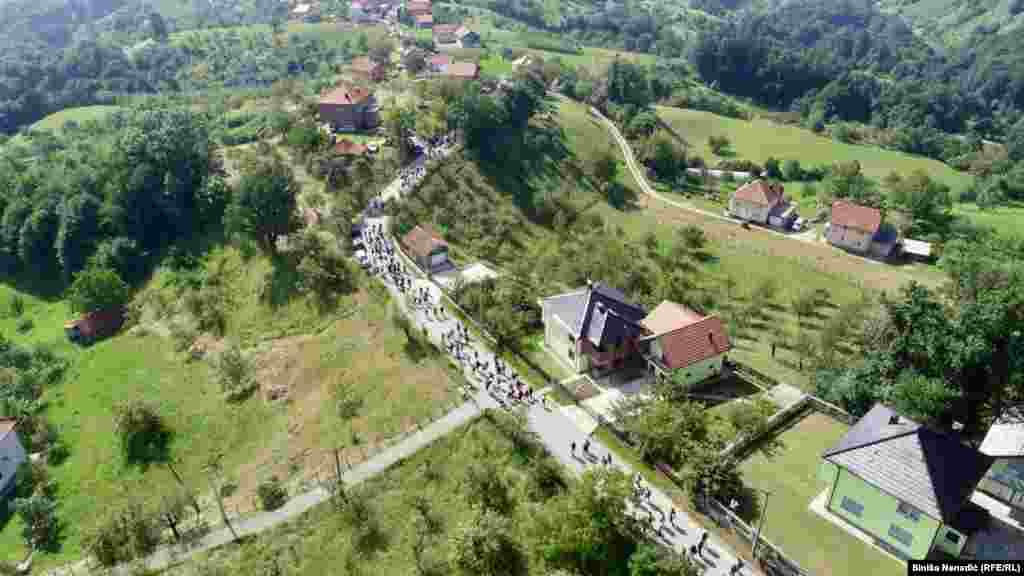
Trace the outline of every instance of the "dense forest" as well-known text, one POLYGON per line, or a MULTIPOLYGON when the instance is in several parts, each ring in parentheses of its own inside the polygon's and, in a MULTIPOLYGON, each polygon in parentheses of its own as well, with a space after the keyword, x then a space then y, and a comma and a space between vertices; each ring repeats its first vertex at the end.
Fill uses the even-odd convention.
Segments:
POLYGON ((0 189, 8 191, 0 197, 0 264, 5 275, 58 287, 94 257, 127 279, 138 279, 144 271, 148 256, 158 256, 170 243, 180 238, 190 238, 207 227, 220 222, 227 198, 215 145, 211 142, 209 118, 180 107, 147 106, 116 113, 101 123, 93 122, 52 141, 42 157, 22 158, 8 151, 0 156, 0 189))

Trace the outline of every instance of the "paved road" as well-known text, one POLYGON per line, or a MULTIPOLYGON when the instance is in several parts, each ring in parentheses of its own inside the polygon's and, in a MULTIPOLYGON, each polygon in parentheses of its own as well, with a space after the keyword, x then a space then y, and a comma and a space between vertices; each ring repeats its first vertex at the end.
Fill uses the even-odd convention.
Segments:
MULTIPOLYGON (((549 452, 575 474, 580 474, 588 467, 595 466, 598 458, 611 454, 614 465, 631 475, 636 474, 632 468, 595 439, 591 438, 591 458, 583 457, 580 448, 573 454, 570 443, 574 442, 580 447, 589 436, 576 426, 575 421, 555 403, 537 404, 524 406, 530 427, 538 436, 549 452)), ((407 309, 404 297, 392 283, 385 281, 386 285, 417 325, 426 327, 429 338, 441 347, 442 335, 455 329, 460 322, 449 315, 442 319, 437 319, 425 309, 407 309)), ((698 524, 684 514, 676 514, 675 528, 666 528, 662 543, 682 554, 697 542, 703 531, 698 524)), ((710 537, 701 561, 706 568, 706 576, 725 576, 736 563, 736 555, 710 537)), ((431 302, 440 302, 441 288, 422 274, 404 257, 405 269, 414 271, 413 292, 422 287, 429 291, 431 302)), ((465 376, 477 389, 476 400, 482 408, 499 408, 498 402, 487 393, 467 364, 461 367, 465 376)), ((652 511, 658 518, 659 510, 667 513, 672 507, 670 498, 655 487, 649 486, 652 491, 650 502, 652 511)), ((470 337, 469 350, 475 350, 483 362, 494 364, 494 355, 486 345, 470 337)), ((381 224, 387 230, 387 217, 368 219, 371 224, 381 224)), ((751 573, 748 567, 739 572, 745 576, 751 573)), ((401 255, 396 245, 395 253, 401 255)))

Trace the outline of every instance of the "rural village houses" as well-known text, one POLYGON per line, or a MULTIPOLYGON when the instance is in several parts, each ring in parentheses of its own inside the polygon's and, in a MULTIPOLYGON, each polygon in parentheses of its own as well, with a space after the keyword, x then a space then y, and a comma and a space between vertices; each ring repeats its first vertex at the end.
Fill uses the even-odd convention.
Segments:
POLYGON ((421 269, 429 275, 436 274, 453 268, 448 255, 449 247, 441 235, 428 225, 418 225, 401 238, 401 243, 409 255, 421 269))
POLYGON ((882 225, 883 217, 881 212, 877 209, 860 205, 844 200, 838 200, 833 203, 831 211, 831 219, 825 230, 825 236, 831 244, 858 253, 886 257, 892 254, 898 243, 898 236, 894 228, 882 225))
POLYGON ((353 77, 361 80, 372 82, 378 82, 384 80, 386 76, 386 71, 384 66, 374 61, 367 57, 359 57, 352 60, 349 67, 351 73, 353 77))
POLYGON ((731 347, 722 322, 716 316, 703 316, 676 303, 663 302, 651 313, 629 302, 623 293, 600 283, 589 283, 586 288, 540 300, 547 347, 558 359, 578 373, 589 372, 599 373, 618 368, 635 359, 643 361, 651 373, 663 378, 679 372, 687 384, 694 384, 721 373, 724 357, 731 347))
POLYGON ((360 130, 375 129, 379 124, 379 108, 372 92, 365 88, 342 84, 321 97, 318 104, 318 110, 321 121, 329 123, 334 131, 343 132, 349 132, 360 130))
POLYGON ((729 207, 729 213, 742 220, 783 228, 788 228, 797 217, 796 206, 790 203, 784 195, 784 189, 781 184, 768 182, 759 179, 744 185, 737 189, 730 198, 729 207))

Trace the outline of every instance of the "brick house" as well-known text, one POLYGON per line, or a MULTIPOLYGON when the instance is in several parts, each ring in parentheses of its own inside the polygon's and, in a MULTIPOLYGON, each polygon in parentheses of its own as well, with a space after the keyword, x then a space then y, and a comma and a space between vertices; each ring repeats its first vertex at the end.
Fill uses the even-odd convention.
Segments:
POLYGON ((321 121, 329 123, 334 131, 349 131, 373 129, 379 125, 379 110, 375 97, 369 89, 342 84, 321 97, 318 104, 319 114, 321 121))
POLYGON ((367 57, 357 57, 351 63, 349 68, 353 76, 358 79, 374 82, 382 81, 386 75, 384 66, 374 61, 367 57))
POLYGON ((859 253, 887 257, 892 253, 898 243, 898 238, 893 227, 883 226, 883 214, 877 209, 838 199, 832 205, 830 221, 825 229, 825 236, 832 245, 859 253))
POLYGON ((735 191, 730 199, 729 206, 729 213, 742 220, 780 227, 787 227, 797 216, 795 209, 784 196, 784 189, 781 184, 768 182, 759 179, 742 186, 735 191))

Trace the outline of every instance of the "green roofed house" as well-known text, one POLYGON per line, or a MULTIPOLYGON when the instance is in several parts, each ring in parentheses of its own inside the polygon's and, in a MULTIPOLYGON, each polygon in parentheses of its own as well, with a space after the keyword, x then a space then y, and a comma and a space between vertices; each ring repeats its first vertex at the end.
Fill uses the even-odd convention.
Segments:
POLYGON ((970 501, 970 497, 992 463, 991 458, 964 444, 954 437, 928 428, 906 418, 879 403, 863 416, 834 447, 824 453, 819 474, 828 484, 826 510, 853 530, 868 535, 874 543, 898 557, 906 559, 924 559, 939 551, 958 558, 971 535, 988 524, 988 512, 970 501))

